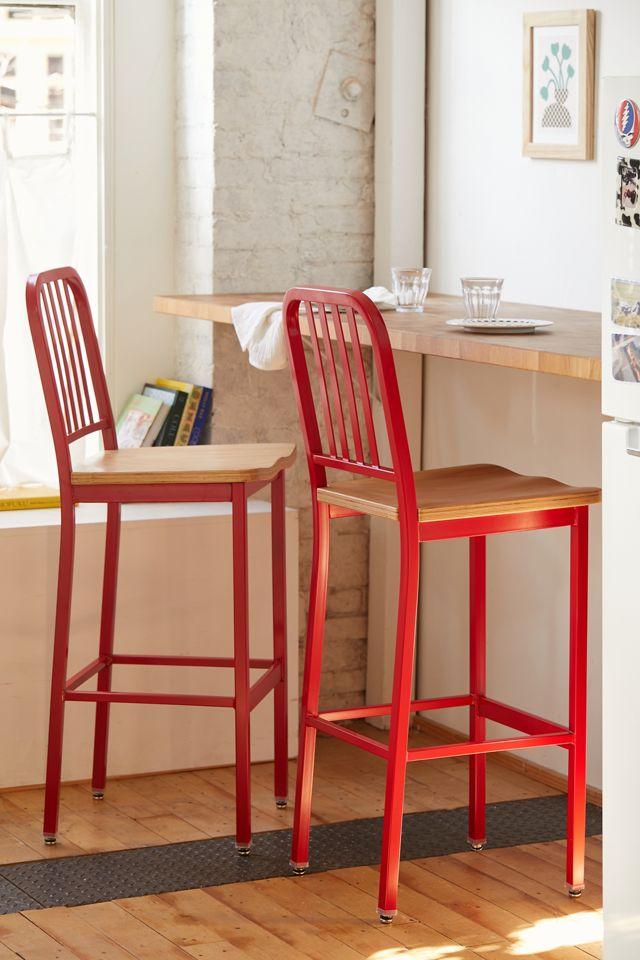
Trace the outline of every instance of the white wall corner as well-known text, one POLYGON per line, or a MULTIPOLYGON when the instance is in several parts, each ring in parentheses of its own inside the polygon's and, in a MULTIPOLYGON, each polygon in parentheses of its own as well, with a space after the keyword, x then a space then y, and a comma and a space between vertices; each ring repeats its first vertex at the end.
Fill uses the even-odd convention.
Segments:
POLYGON ((403 0, 399 2, 376 0, 376 85, 375 190, 375 229, 374 282, 388 286, 390 282, 391 265, 423 265, 424 249, 426 34, 427 0, 403 0))

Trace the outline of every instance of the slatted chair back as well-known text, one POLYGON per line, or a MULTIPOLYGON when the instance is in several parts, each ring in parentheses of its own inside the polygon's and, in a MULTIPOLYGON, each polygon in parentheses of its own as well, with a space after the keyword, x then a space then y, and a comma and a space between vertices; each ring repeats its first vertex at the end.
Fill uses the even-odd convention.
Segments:
POLYGON ((417 512, 414 477, 392 350, 386 326, 378 308, 362 292, 328 288, 299 288, 288 290, 284 302, 284 320, 290 361, 304 436, 312 488, 325 487, 327 468, 390 481, 396 484, 401 518, 415 519, 417 512), (366 345, 372 348, 373 366, 378 384, 391 463, 385 464, 379 451, 384 448, 377 435, 373 411, 373 396, 363 352, 366 345), (309 336, 311 349, 306 353, 303 338, 309 336))
POLYGON ((63 267, 30 276, 27 282, 26 297, 28 318, 53 438, 61 487, 69 485, 71 469, 70 444, 95 432, 101 432, 105 449, 117 449, 117 442, 113 416, 99 347, 86 290, 78 273, 72 267, 63 267))

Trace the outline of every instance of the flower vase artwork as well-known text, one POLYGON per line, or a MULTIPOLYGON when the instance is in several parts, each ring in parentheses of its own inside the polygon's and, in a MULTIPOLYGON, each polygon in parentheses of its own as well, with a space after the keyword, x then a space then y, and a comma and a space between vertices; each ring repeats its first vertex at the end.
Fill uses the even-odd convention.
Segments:
POLYGON ((557 41, 550 45, 551 56, 556 59, 554 64, 547 54, 542 63, 542 71, 551 74, 550 78, 540 89, 540 96, 544 101, 548 101, 550 96, 550 88, 553 86, 554 100, 548 104, 544 110, 541 123, 542 127, 567 128, 572 126, 572 116, 566 104, 569 94, 569 84, 575 73, 574 67, 569 63, 572 53, 571 48, 566 43, 561 46, 557 41))

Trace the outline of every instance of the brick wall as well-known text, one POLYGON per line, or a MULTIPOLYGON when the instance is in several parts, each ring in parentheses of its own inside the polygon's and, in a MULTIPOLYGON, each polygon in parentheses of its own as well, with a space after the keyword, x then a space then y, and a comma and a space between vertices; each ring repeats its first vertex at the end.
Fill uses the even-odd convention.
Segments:
MULTIPOLYGON (((313 116, 313 102, 329 52, 334 49, 372 60, 374 39, 373 0, 327 0, 320 4, 306 0, 217 0, 214 6, 213 90, 215 122, 213 153, 213 255, 210 288, 217 292, 281 291, 297 282, 365 287, 371 283, 373 254, 373 135, 313 116)), ((306 463, 288 371, 267 374, 250 368, 239 348, 233 330, 219 325, 214 331, 214 442, 297 439, 300 459, 288 477, 288 502, 300 509, 301 549, 300 639, 303 646, 308 599, 311 529, 306 463)), ((326 706, 362 702, 365 688, 368 561, 368 527, 366 521, 345 520, 333 524, 323 700, 326 706)), ((195 233, 186 223, 183 227, 190 244, 195 233)), ((197 6, 197 0, 180 0, 180 7, 197 6)))

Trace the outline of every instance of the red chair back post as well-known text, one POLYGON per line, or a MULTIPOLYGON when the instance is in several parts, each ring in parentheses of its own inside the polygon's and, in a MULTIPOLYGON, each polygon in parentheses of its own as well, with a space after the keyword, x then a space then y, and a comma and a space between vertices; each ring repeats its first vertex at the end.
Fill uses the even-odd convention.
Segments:
POLYGON ((26 292, 27 313, 54 443, 61 491, 70 488, 71 460, 69 447, 73 442, 94 432, 101 432, 105 449, 117 449, 117 443, 113 416, 99 347, 86 290, 78 273, 72 267, 62 267, 28 277, 26 292))
POLYGON ((396 483, 401 522, 417 522, 417 509, 414 477, 392 350, 386 326, 379 310, 367 296, 360 292, 330 288, 311 288, 298 287, 287 291, 283 307, 287 344, 306 448, 313 497, 318 487, 326 486, 326 468, 336 469, 396 483), (374 369, 378 383, 392 465, 382 465, 373 414, 373 401, 362 350, 362 334, 366 331, 365 345, 371 344, 374 369), (308 329, 313 363, 307 363, 303 337, 308 329), (320 423, 312 384, 315 385, 322 417, 320 423), (301 314, 303 310, 307 329, 301 328, 301 314))

